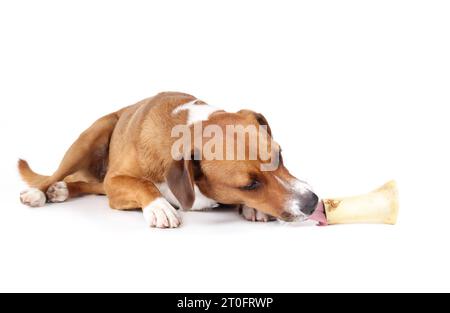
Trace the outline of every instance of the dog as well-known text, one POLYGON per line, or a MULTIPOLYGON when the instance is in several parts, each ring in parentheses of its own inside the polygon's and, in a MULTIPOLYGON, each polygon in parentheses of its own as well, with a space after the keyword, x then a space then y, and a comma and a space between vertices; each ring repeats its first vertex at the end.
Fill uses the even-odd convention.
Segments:
MULTIPOLYGON (((91 194, 108 196, 110 208, 119 210, 142 209, 147 226, 159 228, 178 228, 182 221, 176 208, 187 210, 203 210, 225 205, 238 206, 244 218, 251 221, 265 222, 277 219, 288 222, 306 219, 313 213, 318 203, 318 197, 307 183, 292 176, 284 166, 279 145, 272 139, 272 132, 266 118, 261 114, 248 110, 230 113, 215 108, 188 94, 176 92, 164 92, 101 118, 79 136, 66 153, 57 170, 50 176, 39 175, 32 170, 26 161, 19 160, 18 167, 20 175, 30 188, 20 194, 21 203, 33 207, 43 206, 46 202, 55 203, 64 202, 68 199, 91 194), (265 127, 267 134, 266 143, 274 153, 271 158, 263 160, 259 155, 251 160, 247 151, 244 158, 223 159, 202 159, 202 151, 199 158, 197 146, 193 145, 189 151, 174 157, 173 147, 177 140, 173 135, 173 130, 180 125, 192 131, 197 125, 214 126, 216 130, 225 130, 228 126, 265 127), (261 167, 275 159, 279 162, 271 171, 262 171, 261 167)), ((244 133, 242 129, 236 134, 247 138, 253 136, 244 133)), ((230 136, 215 141, 224 145, 230 136)), ((207 133, 189 137, 205 139, 207 133)), ((250 148, 256 144, 245 143, 245 148, 250 148)), ((257 141, 257 145, 261 145, 262 140, 257 141)))

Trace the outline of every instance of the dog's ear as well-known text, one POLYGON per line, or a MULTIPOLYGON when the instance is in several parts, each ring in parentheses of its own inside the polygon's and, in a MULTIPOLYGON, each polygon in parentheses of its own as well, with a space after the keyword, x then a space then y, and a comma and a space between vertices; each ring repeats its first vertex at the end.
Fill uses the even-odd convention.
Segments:
POLYGON ((187 210, 191 209, 195 200, 195 192, 194 188, 195 184, 195 180, 198 179, 201 174, 200 161, 196 160, 192 156, 191 160, 185 160, 184 158, 180 160, 174 160, 171 165, 167 173, 166 177, 166 181, 171 191, 181 205, 182 209, 187 210))
POLYGON ((272 138, 272 133, 271 129, 267 120, 263 114, 259 113, 249 110, 242 110, 238 112, 238 114, 249 115, 253 116, 260 125, 267 127, 267 132, 272 138))

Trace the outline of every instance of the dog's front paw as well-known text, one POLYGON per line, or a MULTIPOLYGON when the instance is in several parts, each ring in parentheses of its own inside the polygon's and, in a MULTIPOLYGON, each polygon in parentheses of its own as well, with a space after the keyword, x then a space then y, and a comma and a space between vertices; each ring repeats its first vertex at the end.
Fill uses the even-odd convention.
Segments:
POLYGON ((275 218, 271 216, 256 210, 256 209, 251 208, 243 205, 241 214, 246 220, 256 222, 267 222, 275 220, 275 218))
POLYGON ((35 188, 32 188, 21 192, 20 197, 21 202, 26 205, 32 207, 41 207, 45 205, 46 201, 46 197, 44 193, 40 190, 35 188))
POLYGON ((61 181, 61 182, 54 183, 54 184, 49 187, 46 193, 49 202, 58 203, 63 202, 67 200, 69 196, 69 193, 68 188, 66 183, 61 181))
POLYGON ((160 197, 153 201, 146 207, 143 210, 144 217, 147 223, 150 227, 163 228, 176 228, 181 225, 181 220, 175 208, 165 199, 160 197))

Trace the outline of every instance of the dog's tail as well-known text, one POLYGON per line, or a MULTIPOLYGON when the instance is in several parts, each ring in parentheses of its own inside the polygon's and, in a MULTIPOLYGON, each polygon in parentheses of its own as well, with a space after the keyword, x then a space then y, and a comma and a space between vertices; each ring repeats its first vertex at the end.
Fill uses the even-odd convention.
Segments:
POLYGON ((18 164, 18 168, 20 175, 25 182, 31 187, 34 188, 38 188, 46 182, 50 177, 48 176, 38 174, 33 171, 25 160, 19 159, 18 164))

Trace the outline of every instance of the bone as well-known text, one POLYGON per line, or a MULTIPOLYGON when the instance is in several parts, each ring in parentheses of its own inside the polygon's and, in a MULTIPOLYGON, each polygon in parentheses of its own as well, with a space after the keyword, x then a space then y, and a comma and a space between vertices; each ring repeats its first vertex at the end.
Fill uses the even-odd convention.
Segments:
POLYGON ((390 181, 381 187, 369 193, 362 195, 350 197, 336 198, 329 198, 322 201, 324 210, 326 215, 326 220, 329 225, 338 224, 365 223, 384 224, 388 224, 392 225, 396 224, 399 208, 398 193, 396 181, 390 181))

